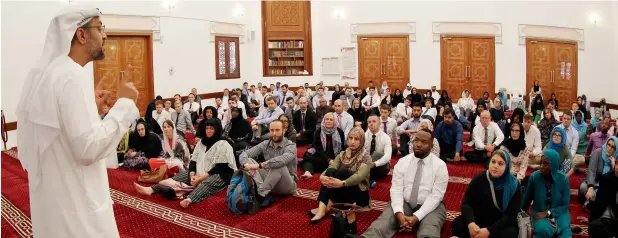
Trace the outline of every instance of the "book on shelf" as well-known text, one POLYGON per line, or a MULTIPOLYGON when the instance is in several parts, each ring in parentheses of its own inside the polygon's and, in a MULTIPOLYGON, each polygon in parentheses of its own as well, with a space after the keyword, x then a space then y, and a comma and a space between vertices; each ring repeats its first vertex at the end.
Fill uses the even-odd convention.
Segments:
POLYGON ((268 44, 268 48, 303 48, 304 46, 304 45, 303 41, 295 41, 291 40, 293 41, 269 41, 268 44))
POLYGON ((287 60, 285 61, 269 60, 269 66, 304 66, 304 62, 303 60, 287 61, 287 60))
POLYGON ((300 74, 304 71, 303 70, 293 69, 270 69, 269 71, 271 75, 285 75, 300 74))
POLYGON ((287 51, 273 51, 271 52, 270 53, 270 57, 303 57, 303 52, 301 51, 291 51, 293 52, 287 51))

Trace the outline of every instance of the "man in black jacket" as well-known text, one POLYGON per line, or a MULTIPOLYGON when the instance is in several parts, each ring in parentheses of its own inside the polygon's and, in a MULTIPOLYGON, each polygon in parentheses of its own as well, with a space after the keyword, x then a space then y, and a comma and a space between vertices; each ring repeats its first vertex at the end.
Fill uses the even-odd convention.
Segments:
POLYGON ((299 98, 299 110, 296 110, 293 117, 293 125, 297 132, 297 145, 301 145, 312 144, 313 140, 314 133, 316 129, 317 119, 316 113, 312 110, 308 110, 308 100, 304 97, 299 98))
POLYGON ((618 237, 618 163, 615 163, 613 171, 605 174, 601 178, 595 200, 591 210, 589 229, 589 235, 593 238, 601 238, 618 237))

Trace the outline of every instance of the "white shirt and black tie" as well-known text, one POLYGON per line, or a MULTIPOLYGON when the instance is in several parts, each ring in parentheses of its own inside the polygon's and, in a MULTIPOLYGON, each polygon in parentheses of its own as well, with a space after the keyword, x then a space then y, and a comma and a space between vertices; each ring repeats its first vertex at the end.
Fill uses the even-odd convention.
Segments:
POLYGON ((473 131, 473 137, 476 150, 484 151, 487 145, 493 144, 497 146, 501 144, 504 139, 504 135, 498 125, 494 122, 490 122, 488 126, 484 127, 481 125, 476 126, 473 131))

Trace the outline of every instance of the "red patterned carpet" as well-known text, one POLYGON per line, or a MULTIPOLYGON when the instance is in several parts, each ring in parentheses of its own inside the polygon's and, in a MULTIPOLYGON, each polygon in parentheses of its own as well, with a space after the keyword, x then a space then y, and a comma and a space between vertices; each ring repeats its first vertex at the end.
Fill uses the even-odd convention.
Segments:
MULTIPOLYGON (((326 219, 317 225, 310 225, 306 211, 317 206, 316 200, 319 187, 318 178, 298 182, 298 189, 293 196, 281 199, 272 206, 254 215, 235 215, 228 211, 225 202, 225 191, 220 192, 198 204, 186 209, 181 208, 178 201, 170 201, 159 196, 143 196, 136 193, 131 185, 137 178, 137 171, 108 170, 112 197, 115 202, 114 210, 121 237, 291 237, 327 237, 330 229, 330 220, 326 219)), ((31 224, 29 216, 29 207, 27 175, 16 158, 16 151, 12 150, 2 154, 1 160, 2 196, 2 237, 31 237, 31 224)), ((448 164, 450 178, 445 200, 447 211, 447 221, 442 231, 442 237, 450 237, 450 222, 458 215, 465 190, 472 176, 483 169, 482 166, 466 163, 448 164)), ((360 234, 381 214, 381 211, 389 202, 390 176, 380 181, 371 192, 373 210, 358 214, 358 228, 360 234)), ((582 224, 577 219, 583 212, 572 195, 571 213, 573 217, 573 224, 582 224)), ((580 182, 584 175, 575 175, 571 182, 580 182)), ((409 234, 397 234, 396 237, 415 237, 409 234)), ((587 226, 583 225, 583 230, 587 235, 587 226)), ((391 164, 395 164, 398 158, 394 158, 391 164)), ((579 183, 570 187, 576 188, 579 183)))

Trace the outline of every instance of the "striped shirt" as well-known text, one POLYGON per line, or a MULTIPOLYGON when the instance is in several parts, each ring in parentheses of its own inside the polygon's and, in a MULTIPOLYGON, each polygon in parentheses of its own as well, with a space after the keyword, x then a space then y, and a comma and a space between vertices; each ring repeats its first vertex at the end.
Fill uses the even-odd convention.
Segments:
POLYGON ((276 149, 274 143, 270 140, 264 141, 257 145, 245 151, 240 155, 239 159, 241 166, 252 161, 248 160, 252 158, 254 159, 261 155, 265 158, 265 162, 262 164, 264 169, 275 169, 287 166, 289 173, 294 179, 294 181, 298 181, 297 172, 297 149, 296 144, 284 137, 276 149))

